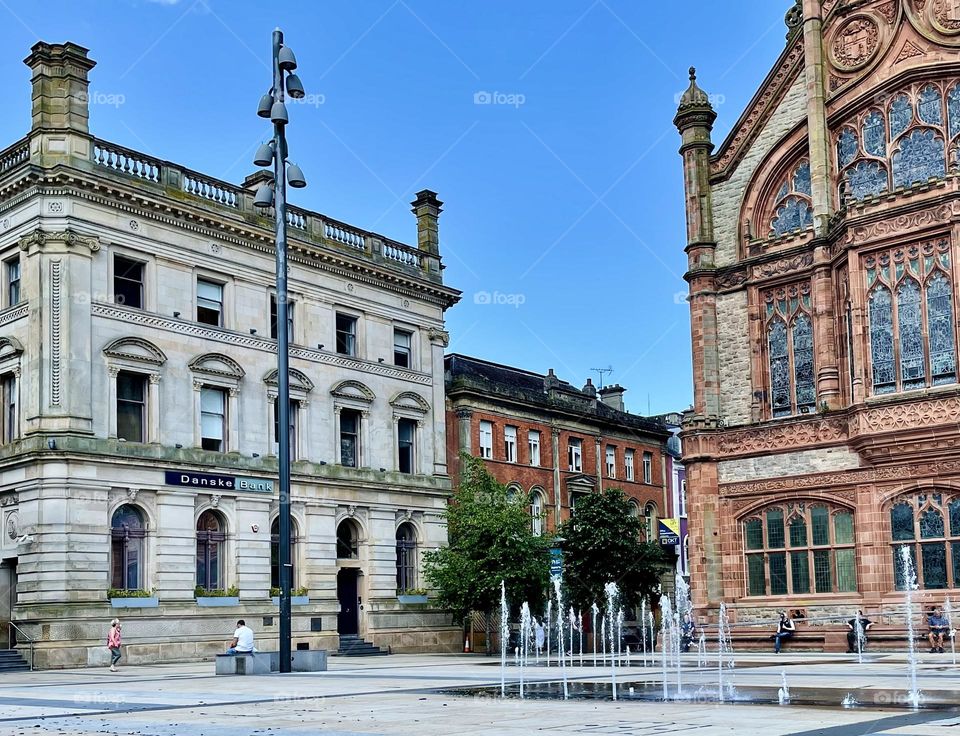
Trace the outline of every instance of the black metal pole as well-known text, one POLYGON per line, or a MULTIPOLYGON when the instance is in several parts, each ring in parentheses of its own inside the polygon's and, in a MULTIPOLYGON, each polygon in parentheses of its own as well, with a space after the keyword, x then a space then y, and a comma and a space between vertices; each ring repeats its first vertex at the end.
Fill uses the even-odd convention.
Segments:
MULTIPOLYGON (((290 413, 288 311, 286 234, 286 144, 284 124, 274 122, 274 141, 275 147, 274 164, 276 239, 276 282, 278 361, 278 410, 279 480, 279 570, 280 583, 279 624, 279 672, 291 673, 291 572, 290 459, 290 413)), ((275 102, 284 102, 284 79, 279 64, 279 53, 284 39, 280 28, 273 31, 273 93, 275 102)))

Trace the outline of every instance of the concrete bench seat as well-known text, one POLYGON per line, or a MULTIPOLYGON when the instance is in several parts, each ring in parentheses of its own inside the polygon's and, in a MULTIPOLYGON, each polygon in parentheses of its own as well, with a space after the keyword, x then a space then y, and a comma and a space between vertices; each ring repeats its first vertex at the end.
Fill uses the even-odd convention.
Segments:
MULTIPOLYGON (((216 655, 215 670, 215 675, 253 675, 268 674, 279 671, 279 651, 265 652, 259 651, 251 654, 238 654, 234 655, 222 654, 216 655)), ((325 650, 296 650, 291 653, 291 668, 293 672, 313 672, 326 671, 328 664, 327 658, 329 653, 325 650)))

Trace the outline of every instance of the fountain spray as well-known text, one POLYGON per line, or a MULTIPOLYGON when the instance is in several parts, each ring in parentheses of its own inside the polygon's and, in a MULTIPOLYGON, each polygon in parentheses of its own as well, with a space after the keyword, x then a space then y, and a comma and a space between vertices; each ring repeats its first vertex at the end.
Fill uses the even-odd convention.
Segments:
POLYGON ((615 612, 619 591, 615 582, 608 582, 605 586, 605 590, 607 601, 607 616, 609 620, 610 643, 611 659, 611 671, 612 693, 613 700, 617 701, 616 662, 617 664, 614 638, 616 633, 616 621, 618 616, 615 612))
POLYGON ((509 635, 508 610, 505 588, 505 581, 501 580, 501 600, 500 623, 501 653, 501 698, 505 697, 506 662, 506 658, 509 635))
POLYGON ((950 638, 950 643, 952 658, 952 662, 953 666, 956 666, 956 631, 953 625, 952 616, 952 606, 950 598, 948 597, 945 602, 944 612, 948 623, 948 630, 950 638))
POLYGON ((918 708, 920 700, 920 692, 917 685, 917 661, 913 612, 913 593, 917 586, 916 576, 912 557, 908 545, 903 545, 900 549, 900 555, 902 566, 903 579, 906 595, 906 620, 909 640, 908 657, 909 677, 910 687, 907 696, 913 708, 918 708))
POLYGON ((644 666, 647 667, 647 599, 643 598, 641 602, 641 617, 640 621, 642 649, 642 655, 644 666))
POLYGON ((559 576, 554 576, 553 581, 557 604, 557 628, 559 665, 561 669, 563 684, 564 700, 568 699, 568 687, 567 676, 565 666, 563 632, 563 610, 561 592, 561 580, 559 576))
POLYGON ((598 632, 597 625, 598 607, 596 602, 591 604, 592 622, 593 653, 593 666, 597 667, 597 636, 598 632))

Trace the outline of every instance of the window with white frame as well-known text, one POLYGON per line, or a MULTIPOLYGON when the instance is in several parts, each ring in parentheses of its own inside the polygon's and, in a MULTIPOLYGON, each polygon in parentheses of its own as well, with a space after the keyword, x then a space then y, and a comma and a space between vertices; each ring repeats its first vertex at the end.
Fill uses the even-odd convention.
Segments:
POLYGON ((5 261, 6 283, 6 302, 5 306, 13 306, 19 303, 21 299, 21 264, 19 256, 14 257, 5 261))
POLYGON ((541 435, 539 431, 533 430, 528 431, 528 441, 529 463, 532 466, 540 466, 541 462, 540 450, 541 446, 541 435))
POLYGON ((606 474, 608 478, 615 479, 616 477, 616 448, 611 445, 607 445, 605 450, 606 470, 606 474))
POLYGON ((568 469, 572 472, 582 472, 582 440, 578 438, 568 438, 568 469))
POLYGON ((357 357, 357 325, 358 321, 356 317, 346 314, 336 313, 336 352, 343 355, 357 357))
POLYGON ((146 441, 148 379, 146 375, 128 371, 119 371, 116 378, 117 386, 116 392, 117 402, 116 410, 117 414, 117 438, 130 442, 142 442, 146 441))
POLYGON ((203 386, 200 390, 201 428, 201 449, 223 452, 227 450, 227 391, 222 388, 211 386, 203 386))
POLYGON ((635 471, 634 467, 635 451, 632 449, 627 449, 624 454, 625 470, 625 479, 628 481, 635 481, 635 471))
POLYGON ((410 474, 415 473, 415 443, 417 423, 416 420, 405 418, 400 418, 397 424, 398 444, 398 472, 410 474))
POLYGON ((508 425, 504 427, 504 459, 508 462, 517 462, 517 427, 508 425))
POLYGON ((479 422, 479 458, 492 459, 493 441, 493 424, 489 421, 483 420, 479 422))
POLYGON ((207 279, 197 278, 197 287, 196 321, 201 323, 219 327, 224 326, 224 285, 207 279))
POLYGON ((412 340, 413 336, 411 332, 399 329, 394 329, 394 364, 401 367, 412 368, 412 340))
POLYGON ((679 500, 679 516, 684 517, 687 513, 686 509, 687 495, 687 488, 686 479, 684 478, 680 480, 679 500))
POLYGON ((143 309, 145 305, 144 296, 145 266, 143 262, 132 259, 119 254, 114 254, 114 269, 113 282, 114 302, 132 308, 143 309))
POLYGON ((339 413, 340 445, 340 464, 349 467, 360 467, 360 434, 362 415, 359 410, 344 408, 339 413))
POLYGON ((534 489, 531 495, 531 505, 530 509, 531 515, 532 533, 536 536, 542 536, 544 531, 544 494, 538 489, 534 489))
POLYGON ((643 482, 647 484, 652 483, 652 467, 653 457, 651 452, 644 452, 642 457, 643 469, 643 482))

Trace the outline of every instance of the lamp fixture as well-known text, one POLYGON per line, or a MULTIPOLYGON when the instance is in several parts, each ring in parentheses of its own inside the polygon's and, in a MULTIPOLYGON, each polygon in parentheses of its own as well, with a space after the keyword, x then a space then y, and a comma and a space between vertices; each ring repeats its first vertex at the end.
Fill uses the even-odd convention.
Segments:
POLYGON ((268 184, 262 184, 257 190, 254 201, 254 207, 261 209, 266 209, 273 206, 274 196, 272 187, 268 184))
POLYGON ((298 165, 288 162, 287 167, 287 179, 290 186, 294 188, 304 188, 306 185, 306 181, 302 171, 298 165))
POLYGON ((288 71, 294 71, 297 67, 297 62, 294 54, 290 47, 284 45, 280 47, 278 55, 278 64, 281 70, 288 71))
POLYGON ((275 151, 273 140, 260 145, 258 148, 254 157, 253 163, 257 166, 266 167, 272 164, 275 151))
POLYGON ((251 335, 255 335, 257 332, 258 331, 254 328, 250 328, 249 332, 250 332, 251 335))
POLYGON ((181 314, 181 312, 179 311, 175 311, 174 310, 173 315, 175 318, 179 318, 181 314))
POLYGON ((322 351, 324 347, 324 344, 318 344, 317 347, 317 349, 322 351))
POLYGON ((302 99, 305 95, 305 91, 299 78, 296 74, 290 73, 286 79, 286 91, 289 96, 294 99, 302 99))
POLYGON ((273 90, 268 91, 270 92, 264 94, 260 99, 257 114, 263 118, 269 118, 274 100, 273 95, 273 90))

